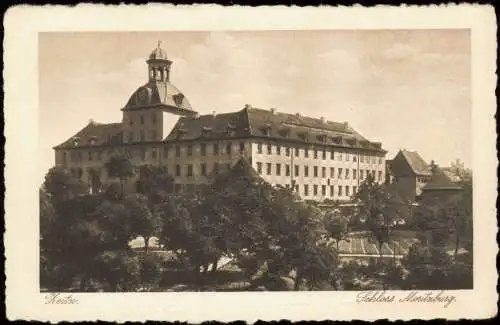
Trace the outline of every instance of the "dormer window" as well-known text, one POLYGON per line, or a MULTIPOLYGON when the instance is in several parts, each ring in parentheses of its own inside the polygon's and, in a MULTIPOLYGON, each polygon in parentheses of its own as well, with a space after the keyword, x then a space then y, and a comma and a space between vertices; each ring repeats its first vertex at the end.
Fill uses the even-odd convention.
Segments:
POLYGON ((287 128, 282 128, 279 130, 279 134, 283 137, 285 138, 289 137, 290 132, 290 128, 286 127, 287 128))
POLYGON ((80 141, 79 137, 73 137, 72 140, 73 147, 74 145, 75 147, 79 146, 79 141, 80 141))
POLYGON ((321 134, 317 136, 318 141, 321 142, 326 142, 326 136, 325 134, 321 134))
POLYGON ((268 123, 261 128, 263 134, 267 136, 271 135, 270 134, 271 129, 271 125, 268 123))
POLYGON ((96 143, 97 136, 96 138, 96 136, 92 136, 89 140, 89 144, 91 145, 95 145, 96 143))
POLYGON ((184 136, 187 132, 187 130, 183 128, 179 128, 178 130, 177 128, 177 134, 176 132, 177 139, 179 139, 184 136))
POLYGON ((209 135, 208 134, 212 131, 212 128, 208 126, 202 126, 201 129, 202 134, 201 135, 205 137, 209 135))
POLYGON ((232 136, 234 135, 236 128, 237 127, 233 124, 232 123, 228 123, 227 128, 226 126, 226 131, 227 135, 232 136))
POLYGON ((303 141, 307 141, 308 139, 308 133, 306 132, 302 132, 298 133, 299 138, 303 141))
POLYGON ((340 136, 335 136, 334 138, 333 136, 333 141, 337 144, 341 144, 342 142, 342 137, 340 136))
POLYGON ((182 93, 178 93, 178 94, 172 96, 172 97, 174 101, 176 106, 182 106, 183 101, 184 99, 184 95, 182 93))

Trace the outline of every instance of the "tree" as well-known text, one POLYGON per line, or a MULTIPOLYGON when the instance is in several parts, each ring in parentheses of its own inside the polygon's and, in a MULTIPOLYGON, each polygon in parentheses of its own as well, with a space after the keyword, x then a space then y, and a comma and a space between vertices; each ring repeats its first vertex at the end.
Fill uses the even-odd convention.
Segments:
POLYGON ((335 239, 336 243, 336 249, 339 253, 339 247, 340 241, 344 239, 348 233, 347 228, 347 221, 343 218, 333 213, 330 213, 325 216, 325 227, 328 234, 331 238, 335 239))
POLYGON ((367 178, 360 186, 359 190, 354 197, 354 199, 357 204, 357 210, 358 218, 363 218, 372 236, 378 244, 380 257, 382 260, 382 247, 384 243, 388 243, 390 238, 390 231, 393 225, 393 220, 397 212, 397 207, 395 203, 392 199, 387 188, 383 185, 376 183, 373 176, 370 173, 367 178))
POLYGON ((51 168, 45 176, 45 180, 43 186, 44 192, 48 195, 48 199, 51 200, 52 204, 56 204, 63 201, 71 199, 78 196, 83 195, 87 192, 85 184, 80 180, 73 177, 69 170, 59 166, 56 166, 51 168))
POLYGON ((134 175, 134 170, 132 165, 127 157, 123 155, 113 155, 110 159, 105 165, 107 172, 109 177, 114 177, 119 179, 120 183, 121 195, 124 196, 124 183, 126 180, 134 175))
POLYGON ((147 255, 149 248, 149 240, 151 236, 158 233, 160 229, 160 217, 155 211, 151 211, 148 199, 147 197, 141 194, 131 194, 124 198, 124 205, 129 219, 130 229, 130 235, 139 235, 143 237, 145 241, 145 252, 147 255))
POLYGON ((107 291, 117 292, 118 291, 131 291, 139 286, 141 268, 139 259, 130 252, 116 251, 104 251, 95 258, 93 262, 92 276, 102 282, 106 283, 109 287, 107 291))
POLYGON ((139 170, 139 177, 136 183, 136 187, 137 193, 145 195, 149 198, 152 204, 156 204, 161 202, 167 194, 173 193, 173 178, 169 175, 166 167, 162 166, 142 165, 139 170))

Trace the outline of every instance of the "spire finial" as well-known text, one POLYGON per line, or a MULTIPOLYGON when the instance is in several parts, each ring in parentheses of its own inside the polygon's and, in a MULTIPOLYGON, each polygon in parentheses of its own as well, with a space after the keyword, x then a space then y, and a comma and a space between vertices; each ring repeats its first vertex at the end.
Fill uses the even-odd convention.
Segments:
POLYGON ((158 40, 157 45, 158 48, 160 48, 162 42, 160 41, 162 40, 158 40))

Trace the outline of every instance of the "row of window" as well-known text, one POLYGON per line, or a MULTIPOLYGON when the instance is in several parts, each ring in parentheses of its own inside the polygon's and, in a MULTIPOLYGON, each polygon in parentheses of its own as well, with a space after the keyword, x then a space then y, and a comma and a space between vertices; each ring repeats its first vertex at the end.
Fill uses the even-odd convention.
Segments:
MULTIPOLYGON (((212 153, 215 155, 224 154, 221 151, 221 147, 218 142, 211 145, 212 149, 212 153)), ((228 155, 232 155, 234 148, 233 143, 229 142, 224 146, 224 153, 228 155)), ((208 152, 208 144, 206 143, 199 144, 200 148, 200 156, 206 156, 208 152)), ((188 144, 186 147, 186 156, 192 156, 194 151, 194 145, 188 144)), ((176 157, 181 157, 181 145, 177 145, 173 147, 176 157)), ((239 146, 239 151, 241 152, 245 151, 245 143, 240 141, 239 146)), ((164 147, 164 156, 165 158, 169 156, 170 147, 164 147)))
MULTIPOLYGON (((312 167, 313 172, 312 177, 320 177, 319 171, 321 170, 321 177, 324 178, 333 178, 337 177, 339 179, 349 179, 352 174, 352 179, 356 179, 358 174, 356 169, 340 168, 329 167, 329 176, 327 176, 327 167, 321 167, 321 169, 317 166, 312 167), (337 171, 335 174, 335 169, 337 171)), ((291 166, 288 164, 283 165, 280 163, 276 163, 274 169, 275 173, 274 174, 278 176, 281 176, 283 172, 283 166, 284 168, 284 176, 290 176, 291 170, 291 166)), ((371 173, 374 178, 379 181, 382 180, 382 171, 378 171, 378 173, 374 170, 359 170, 359 177, 362 181, 366 177, 371 173)), ((273 163, 266 163, 266 175, 273 175, 273 163)), ((309 177, 309 166, 306 165, 302 166, 303 170, 303 177, 309 177)), ((257 171, 259 174, 263 174, 263 163, 257 161, 257 171)), ((294 176, 301 176, 300 173, 301 166, 296 165, 294 168, 294 176)))
MULTIPOLYGON (((303 184, 303 197, 307 197, 311 195, 316 196, 320 195, 318 190, 321 189, 321 196, 325 197, 327 196, 331 197, 335 197, 335 186, 333 185, 328 186, 329 190, 327 193, 327 185, 321 185, 321 187, 318 185, 312 185, 312 194, 310 191, 310 186, 307 184, 303 184)), ((357 186, 347 186, 349 185, 344 186, 338 185, 336 195, 338 197, 355 195, 357 191, 357 186)), ((295 185, 295 191, 299 192, 299 185, 295 185)))
MULTIPOLYGON (((224 170, 228 170, 231 168, 231 164, 228 163, 224 164, 220 164, 216 162, 212 164, 214 165, 213 166, 211 171, 209 171, 207 167, 208 167, 206 163, 204 163, 200 164, 200 174, 203 176, 207 176, 210 172, 216 175, 222 171, 224 170)), ((193 164, 188 164, 185 166, 185 170, 184 174, 182 171, 182 166, 178 164, 176 165, 175 166, 175 176, 178 177, 183 176, 192 177, 194 174, 193 164)))
MULTIPOLYGON (((145 123, 145 116, 141 114, 139 120, 141 125, 144 125, 145 123)), ((157 121, 156 116, 157 115, 153 115, 152 114, 151 119, 152 124, 156 124, 157 121)), ((134 123, 133 119, 131 118, 130 117, 129 124, 131 127, 134 123)))
MULTIPOLYGON (((312 150, 314 160, 315 159, 319 159, 320 154, 323 160, 327 159, 328 154, 331 160, 335 160, 335 156, 337 156, 337 160, 341 161, 345 158, 345 161, 350 161, 351 157, 353 162, 357 162, 357 155, 346 152, 336 152, 332 150, 327 151, 326 149, 319 150, 319 149, 312 150)), ((378 160, 378 164, 382 164, 382 157, 378 157, 365 155, 359 155, 360 163, 369 163, 376 164, 378 160)), ((275 149, 275 154, 281 155, 282 149, 282 145, 278 145, 266 144, 267 149, 266 151, 269 155, 273 154, 273 146, 275 149)), ((257 153, 262 154, 263 152, 263 144, 258 142, 257 147, 257 153)), ((290 156, 291 152, 291 147, 284 147, 285 156, 290 156)), ((293 148, 295 157, 300 157, 300 149, 296 147, 293 148)), ((310 149, 303 149, 304 153, 304 158, 309 158, 310 149)))
MULTIPOLYGON (((139 139, 137 140, 142 141, 150 140, 152 141, 157 140, 157 131, 155 130, 150 130, 150 131, 147 137, 146 136, 146 131, 144 130, 140 130, 139 133, 139 139)), ((128 135, 128 142, 133 142, 135 141, 134 134, 135 136, 134 132, 130 131, 128 135)))

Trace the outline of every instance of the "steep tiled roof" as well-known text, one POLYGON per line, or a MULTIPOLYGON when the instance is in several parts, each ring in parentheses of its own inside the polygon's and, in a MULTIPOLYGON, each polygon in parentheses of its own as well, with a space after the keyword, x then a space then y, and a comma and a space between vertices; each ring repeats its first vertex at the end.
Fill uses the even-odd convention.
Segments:
POLYGON ((70 148, 91 146, 112 145, 120 145, 122 142, 122 123, 117 123, 103 124, 90 121, 88 125, 87 125, 72 137, 60 144, 54 147, 54 149, 70 148))
POLYGON ((418 175, 431 175, 431 170, 429 166, 420 156, 417 151, 410 151, 403 149, 401 152, 404 158, 405 158, 413 172, 418 175))
POLYGON ((380 143, 370 142, 354 130, 346 123, 339 123, 298 115, 277 112, 273 110, 269 110, 247 107, 237 112, 213 115, 204 115, 197 117, 181 117, 165 140, 193 140, 201 138, 242 137, 259 137, 279 139, 285 139, 302 142, 323 144, 383 151, 380 143))
POLYGON ((423 191, 440 190, 459 190, 462 188, 450 180, 446 174, 444 173, 442 169, 434 165, 432 168, 432 174, 431 178, 423 188, 423 191))

